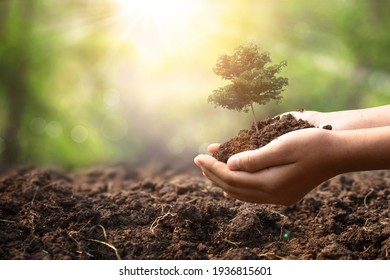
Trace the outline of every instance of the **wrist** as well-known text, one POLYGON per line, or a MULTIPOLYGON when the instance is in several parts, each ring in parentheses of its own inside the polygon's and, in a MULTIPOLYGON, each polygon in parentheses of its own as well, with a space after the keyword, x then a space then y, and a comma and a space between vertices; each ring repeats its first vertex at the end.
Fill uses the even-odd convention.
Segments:
POLYGON ((355 171, 377 170, 390 168, 390 126, 385 127, 362 129, 339 131, 333 131, 332 139, 333 153, 335 165, 338 174, 355 171))

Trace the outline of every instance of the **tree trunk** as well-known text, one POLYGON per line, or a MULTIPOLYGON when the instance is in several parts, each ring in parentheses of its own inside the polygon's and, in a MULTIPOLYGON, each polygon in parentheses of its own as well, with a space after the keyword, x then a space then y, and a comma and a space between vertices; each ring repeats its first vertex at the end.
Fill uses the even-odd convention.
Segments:
POLYGON ((253 103, 253 101, 250 106, 251 106, 251 110, 253 119, 253 123, 257 133, 259 133, 259 130, 257 126, 257 121, 254 110, 253 103))

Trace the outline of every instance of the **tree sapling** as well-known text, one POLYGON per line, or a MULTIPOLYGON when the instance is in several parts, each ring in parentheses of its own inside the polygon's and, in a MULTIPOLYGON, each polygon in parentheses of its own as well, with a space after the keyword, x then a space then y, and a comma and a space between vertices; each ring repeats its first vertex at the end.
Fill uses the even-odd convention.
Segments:
POLYGON ((215 68, 213 69, 216 74, 222 77, 222 79, 228 80, 232 83, 217 89, 208 97, 208 102, 213 102, 215 106, 219 106, 230 109, 247 112, 251 110, 256 131, 258 132, 257 122, 254 110, 253 103, 257 103, 263 105, 267 103, 272 99, 278 101, 282 98, 281 94, 288 83, 288 79, 277 75, 288 62, 283 61, 279 64, 273 65, 268 65, 271 61, 269 53, 265 52, 260 52, 259 47, 253 44, 249 44, 244 46, 240 46, 234 50, 233 55, 222 55, 217 61, 215 68))

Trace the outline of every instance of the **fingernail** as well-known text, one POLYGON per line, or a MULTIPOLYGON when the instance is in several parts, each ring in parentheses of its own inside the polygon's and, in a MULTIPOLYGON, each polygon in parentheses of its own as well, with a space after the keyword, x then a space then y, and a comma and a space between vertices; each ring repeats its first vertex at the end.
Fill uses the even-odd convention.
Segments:
POLYGON ((228 159, 227 164, 229 168, 229 169, 234 170, 236 170, 240 168, 240 160, 238 156, 233 156, 228 159))
POLYGON ((198 156, 194 158, 194 163, 198 166, 200 166, 200 162, 198 156))
POLYGON ((232 196, 225 192, 224 193, 224 197, 227 198, 232 198, 232 196))

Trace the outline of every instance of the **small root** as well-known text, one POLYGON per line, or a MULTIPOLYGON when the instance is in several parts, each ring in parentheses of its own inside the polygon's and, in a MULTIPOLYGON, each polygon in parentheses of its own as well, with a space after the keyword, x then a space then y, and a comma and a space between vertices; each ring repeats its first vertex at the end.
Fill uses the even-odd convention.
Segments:
POLYGON ((258 257, 267 257, 272 256, 282 260, 286 259, 281 256, 274 254, 276 253, 270 252, 265 252, 267 253, 257 254, 258 257))
POLYGON ((240 247, 238 246, 242 243, 240 242, 234 242, 229 240, 225 238, 223 240, 228 243, 235 246, 236 247, 240 247))
POLYGON ((170 216, 176 216, 176 214, 174 214, 168 211, 167 213, 163 215, 156 218, 153 222, 150 227, 150 231, 154 236, 155 234, 155 230, 158 226, 160 221, 161 221, 167 217, 170 216))
POLYGON ((16 223, 16 221, 13 221, 4 219, 0 219, 0 222, 11 223, 16 223))
POLYGON ((371 188, 369 192, 368 192, 364 198, 364 204, 366 208, 368 208, 367 201, 368 196, 374 192, 374 189, 371 188))
POLYGON ((116 257, 119 260, 121 260, 121 258, 116 247, 106 242, 94 239, 87 239, 87 240, 98 243, 102 244, 112 249, 113 250, 114 250, 116 257))
POLYGON ((366 248, 365 249, 362 253, 364 253, 368 251, 369 249, 373 247, 373 245, 371 245, 366 248))

